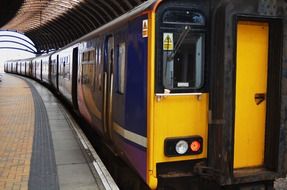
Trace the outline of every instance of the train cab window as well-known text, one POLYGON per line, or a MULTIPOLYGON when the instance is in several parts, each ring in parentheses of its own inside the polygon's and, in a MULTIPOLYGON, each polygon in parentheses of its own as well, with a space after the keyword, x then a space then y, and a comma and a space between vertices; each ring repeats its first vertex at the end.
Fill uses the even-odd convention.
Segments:
POLYGON ((120 94, 124 94, 125 88, 125 74, 126 60, 126 56, 125 43, 120 43, 118 47, 118 61, 117 59, 118 65, 117 69, 118 73, 117 72, 118 79, 118 91, 120 94))
POLYGON ((204 25, 204 16, 199 13, 189 10, 169 10, 165 12, 163 16, 163 23, 178 24, 185 24, 200 25, 204 25))
MULTIPOLYGON (((203 57, 202 59, 203 51, 203 46, 204 36, 201 34, 182 34, 188 31, 184 31, 181 33, 174 33, 174 38, 176 42, 175 46, 172 50, 164 47, 163 56, 163 81, 164 87, 168 89, 181 88, 200 88, 202 84, 202 75, 203 57), (181 35, 186 35, 183 41, 179 42, 181 35)), ((173 34, 172 33, 168 33, 166 39, 173 34)))
POLYGON ((162 16, 159 33, 160 37, 158 43, 159 49, 158 56, 158 72, 158 80, 161 84, 157 86, 162 86, 160 91, 167 89, 173 92, 182 92, 195 91, 202 88, 204 83, 204 61, 205 39, 205 24, 204 17, 199 13, 189 10, 179 9, 181 10, 167 10, 162 16))

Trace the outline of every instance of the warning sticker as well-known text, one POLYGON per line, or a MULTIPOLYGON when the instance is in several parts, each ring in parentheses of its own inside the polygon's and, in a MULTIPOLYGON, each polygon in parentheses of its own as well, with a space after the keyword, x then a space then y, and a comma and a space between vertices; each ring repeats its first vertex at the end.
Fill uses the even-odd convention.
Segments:
POLYGON ((173 40, 173 33, 164 33, 163 36, 163 50, 171 51, 174 49, 173 45, 174 47, 173 43, 174 45, 173 40))
POLYGON ((143 20, 142 27, 142 37, 144 38, 148 37, 148 20, 143 20))

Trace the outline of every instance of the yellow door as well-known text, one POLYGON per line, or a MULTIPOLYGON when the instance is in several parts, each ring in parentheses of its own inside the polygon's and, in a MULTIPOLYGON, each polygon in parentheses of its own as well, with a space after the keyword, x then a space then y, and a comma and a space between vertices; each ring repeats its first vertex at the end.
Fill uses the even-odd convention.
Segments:
POLYGON ((236 83, 235 120, 234 147, 234 168, 241 168, 258 166, 262 166, 264 161, 265 137, 266 104, 267 81, 268 59, 268 42, 269 28, 268 23, 240 21, 237 26, 237 38, 236 83))

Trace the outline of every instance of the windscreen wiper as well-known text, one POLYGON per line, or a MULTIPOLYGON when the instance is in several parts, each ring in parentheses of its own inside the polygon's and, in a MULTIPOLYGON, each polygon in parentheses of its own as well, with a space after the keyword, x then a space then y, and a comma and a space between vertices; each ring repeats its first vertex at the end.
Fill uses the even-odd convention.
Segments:
POLYGON ((175 47, 172 53, 167 57, 167 61, 170 61, 174 59, 174 57, 181 46, 184 40, 191 29, 191 27, 189 26, 185 26, 178 39, 176 45, 175 43, 175 47))

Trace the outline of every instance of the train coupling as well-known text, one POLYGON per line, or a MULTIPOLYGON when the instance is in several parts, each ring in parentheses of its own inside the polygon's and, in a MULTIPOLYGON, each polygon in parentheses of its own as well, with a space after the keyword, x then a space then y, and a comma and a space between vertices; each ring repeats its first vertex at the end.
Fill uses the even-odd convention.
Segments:
POLYGON ((221 175, 222 177, 222 172, 214 168, 206 166, 204 162, 200 162, 196 164, 193 169, 193 173, 194 173, 200 176, 201 177, 211 179, 218 179, 221 175))

